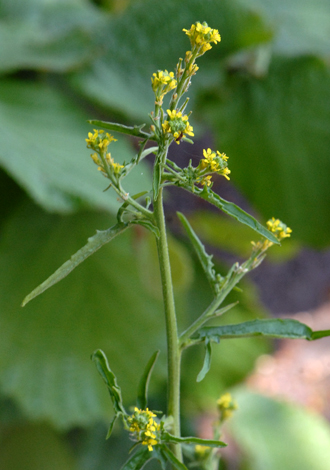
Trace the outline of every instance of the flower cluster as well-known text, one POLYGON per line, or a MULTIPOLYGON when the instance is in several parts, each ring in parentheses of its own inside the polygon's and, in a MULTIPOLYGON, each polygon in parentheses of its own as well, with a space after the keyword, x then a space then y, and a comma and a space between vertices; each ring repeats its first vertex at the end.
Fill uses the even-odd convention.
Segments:
POLYGON ((156 104, 160 106, 162 105, 164 95, 175 88, 176 88, 177 84, 177 80, 173 78, 175 77, 173 72, 169 72, 167 70, 163 71, 157 71, 157 73, 154 73, 151 79, 152 84, 152 88, 155 93, 156 99, 156 104))
POLYGON ((147 409, 145 410, 141 410, 135 407, 134 412, 128 419, 129 429, 132 434, 132 437, 143 445, 148 446, 148 450, 151 451, 153 450, 153 446, 159 444, 160 438, 159 433, 160 429, 160 425, 153 419, 156 415, 147 409))
POLYGON ((227 420, 238 407, 237 403, 236 402, 232 397, 230 393, 225 393, 227 394, 222 395, 217 401, 218 410, 220 414, 220 421, 222 421, 227 420))
MULTIPOLYGON (((268 220, 266 224, 269 231, 273 233, 278 240, 280 241, 285 238, 291 237, 292 230, 285 224, 278 219, 273 218, 268 220)), ((255 250, 260 250, 265 251, 274 244, 268 240, 264 240, 263 242, 259 241, 260 242, 251 242, 255 250)))
POLYGON ((230 179, 228 175, 231 173, 228 167, 227 161, 229 157, 225 154, 218 151, 214 152, 209 147, 207 150, 203 149, 203 154, 204 158, 199 163, 198 170, 202 173, 198 181, 200 184, 210 186, 212 183, 211 179, 213 177, 207 173, 216 173, 224 176, 228 180, 230 179))
POLYGON ((172 111, 168 109, 167 112, 169 120, 165 120, 162 125, 165 134, 169 133, 173 135, 177 144, 179 144, 181 139, 186 135, 194 136, 193 129, 188 120, 188 116, 182 116, 182 113, 175 110, 172 111))
POLYGON ((88 134, 88 139, 85 139, 87 144, 87 148, 90 148, 96 151, 96 152, 90 155, 96 165, 98 165, 98 170, 103 172, 103 174, 107 174, 107 168, 111 170, 111 172, 117 175, 121 172, 120 171, 124 166, 114 162, 113 158, 111 157, 111 153, 107 152, 109 144, 118 140, 111 135, 112 134, 106 133, 102 130, 99 131, 94 129, 94 133, 90 132, 88 134))
POLYGON ((291 236, 292 230, 286 225, 278 219, 275 219, 273 216, 272 219, 268 220, 267 223, 267 227, 270 231, 274 233, 274 234, 279 241, 283 239, 291 236))
POLYGON ((184 29, 182 30, 188 35, 193 50, 196 49, 197 51, 197 56, 203 55, 204 53, 212 48, 211 44, 212 42, 216 44, 221 41, 220 35, 217 29, 213 29, 208 26, 206 22, 201 23, 197 22, 191 26, 190 30, 184 29))

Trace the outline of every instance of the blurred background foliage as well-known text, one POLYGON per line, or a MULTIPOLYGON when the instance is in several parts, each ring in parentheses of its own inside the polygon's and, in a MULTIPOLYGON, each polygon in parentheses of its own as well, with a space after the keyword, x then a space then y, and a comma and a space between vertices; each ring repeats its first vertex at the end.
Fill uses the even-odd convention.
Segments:
MULTIPOLYGON (((326 249, 330 245, 330 177, 330 4, 328 0, 55 0, 0 0, 0 212, 0 288, 0 410, 0 470, 117 469, 124 460, 128 444, 118 431, 112 441, 105 442, 106 425, 112 413, 107 393, 89 358, 94 349, 102 347, 119 379, 127 406, 134 403, 134 390, 145 363, 156 348, 163 350, 153 378, 151 407, 165 409, 165 359, 162 310, 154 241, 146 231, 136 228, 103 248, 65 280, 21 310, 22 298, 57 268, 97 230, 109 227, 120 204, 99 176, 85 146, 87 119, 98 118, 130 124, 148 123, 147 113, 154 109, 149 77, 158 69, 172 69, 190 46, 182 30, 196 21, 206 21, 221 32, 222 42, 199 60, 200 69, 190 90, 196 146, 181 144, 173 156, 180 165, 200 156, 203 147, 213 146, 230 156, 231 182, 216 182, 218 190, 257 215, 263 222, 273 215, 284 220, 293 230, 294 238, 282 252, 274 250, 272 258, 278 261, 294 257, 302 246, 326 249)), ((248 470, 297 469, 328 469, 330 441, 329 427, 322 419, 290 406, 253 395, 241 387, 236 391, 241 407, 230 427, 244 458, 233 467, 248 470)), ((193 226, 215 254, 224 271, 227 262, 247 254, 253 233, 175 191, 168 198, 171 255, 181 329, 206 306, 211 294, 191 251, 176 222, 174 210, 185 210, 193 226)), ((213 410, 218 395, 243 381, 260 355, 270 352, 273 346, 264 340, 231 340, 215 349, 212 370, 202 383, 194 382, 203 362, 202 350, 197 349, 184 358, 182 383, 184 432, 190 433, 199 414, 213 410)), ((237 322, 268 315, 253 284, 246 282, 242 293, 237 293, 228 300, 241 302, 224 322, 237 322)), ((145 161, 127 181, 127 189, 132 194, 150 186, 150 166, 145 161)), ((117 161, 129 160, 134 154, 134 142, 121 137, 111 150, 117 161)))

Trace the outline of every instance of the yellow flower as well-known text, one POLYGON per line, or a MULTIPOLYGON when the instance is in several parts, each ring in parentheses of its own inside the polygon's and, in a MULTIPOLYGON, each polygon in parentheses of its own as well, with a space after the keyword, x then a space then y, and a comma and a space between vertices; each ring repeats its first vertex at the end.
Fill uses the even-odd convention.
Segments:
POLYGON ((177 112, 177 110, 172 110, 172 111, 168 109, 167 112, 169 120, 165 120, 163 124, 162 123, 163 130, 165 134, 171 133, 175 139, 177 144, 179 144, 182 138, 186 134, 194 137, 193 128, 189 123, 188 116, 184 115, 184 117, 181 112, 177 112))
POLYGON ((106 151, 109 144, 113 141, 118 141, 112 135, 108 133, 104 133, 103 129, 99 131, 94 129, 94 134, 90 132, 88 134, 88 139, 85 139, 87 144, 87 148, 90 148, 94 150, 104 152, 106 151))
MULTIPOLYGON (((292 230, 285 224, 278 219, 273 218, 268 220, 266 224, 269 231, 273 233, 278 240, 280 241, 285 238, 291 237, 292 230)), ((255 250, 260 250, 264 251, 273 245, 273 241, 265 240, 257 242, 251 242, 255 250)))
POLYGON ((228 180, 230 179, 228 175, 231 173, 227 166, 227 162, 228 158, 225 154, 218 151, 216 153, 209 148, 203 150, 203 154, 204 158, 200 161, 199 168, 201 170, 206 170, 206 172, 212 172, 217 173, 224 176, 228 180))
POLYGON ((156 103, 160 106, 163 102, 163 98, 165 94, 177 87, 177 82, 174 78, 174 73, 166 70, 164 71, 158 71, 151 76, 152 88, 155 93, 156 99, 156 103))
POLYGON ((201 23, 197 22, 191 26, 190 30, 184 29, 183 30, 189 37, 192 49, 197 48, 197 57, 203 54, 212 47, 210 43, 214 43, 216 44, 221 41, 220 35, 217 29, 213 29, 208 26, 206 22, 201 23))
POLYGON ((153 446, 159 444, 160 440, 159 432, 160 430, 160 426, 153 418, 157 416, 148 409, 144 410, 141 410, 136 407, 135 406, 133 415, 128 418, 129 429, 135 439, 143 445, 148 446, 148 450, 151 451, 153 450, 153 446))
POLYGON ((238 407, 237 403, 236 402, 232 397, 230 393, 227 393, 223 395, 217 400, 218 411, 219 409, 220 414, 220 418, 222 421, 227 419, 232 415, 233 411, 237 409, 238 407))

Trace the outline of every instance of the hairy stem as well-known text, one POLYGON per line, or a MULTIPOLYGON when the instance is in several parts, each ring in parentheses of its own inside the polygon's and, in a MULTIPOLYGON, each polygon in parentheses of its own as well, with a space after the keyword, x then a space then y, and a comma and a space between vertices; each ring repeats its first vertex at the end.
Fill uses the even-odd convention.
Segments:
MULTIPOLYGON (((157 241, 158 254, 160 267, 164 304, 166 325, 167 343, 168 381, 168 407, 167 414, 173 417, 173 434, 177 437, 181 437, 180 426, 180 361, 181 357, 179 347, 177 325, 170 264, 167 239, 163 205, 163 189, 161 188, 154 207, 154 214, 160 235, 157 241)), ((180 445, 173 445, 172 450, 178 459, 182 462, 182 451, 180 445)))

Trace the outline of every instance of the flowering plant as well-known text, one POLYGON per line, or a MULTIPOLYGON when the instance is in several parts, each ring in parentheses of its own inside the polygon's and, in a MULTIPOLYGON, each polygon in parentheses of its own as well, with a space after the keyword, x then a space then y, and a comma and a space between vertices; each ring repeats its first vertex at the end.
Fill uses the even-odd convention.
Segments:
POLYGON ((93 151, 91 157, 100 172, 108 181, 108 187, 115 191, 122 202, 117 214, 117 224, 104 231, 99 231, 89 239, 87 244, 76 253, 51 276, 25 298, 23 305, 63 278, 88 257, 107 243, 133 225, 141 225, 152 232, 156 238, 163 294, 167 342, 168 398, 166 413, 148 410, 148 384, 159 353, 155 351, 147 364, 138 388, 136 408, 129 414, 124 406, 120 387, 104 353, 100 350, 94 351, 92 358, 109 391, 115 414, 109 428, 108 437, 118 417, 134 442, 134 451, 121 470, 140 470, 150 459, 157 459, 164 470, 169 464, 173 469, 186 470, 186 460, 206 470, 218 469, 219 454, 216 449, 226 445, 220 439, 222 422, 227 419, 238 406, 228 393, 218 400, 219 419, 214 428, 214 439, 206 440, 195 437, 182 437, 180 427, 180 365, 183 351, 197 344, 203 344, 205 348, 205 357, 203 366, 197 377, 197 381, 202 381, 210 368, 212 344, 224 339, 263 335, 278 338, 302 338, 313 340, 329 335, 329 331, 314 332, 305 325, 293 320, 257 320, 231 325, 204 327, 205 323, 231 309, 236 304, 222 305, 228 295, 248 272, 256 268, 263 260, 268 249, 291 235, 291 229, 279 220, 272 217, 267 223, 267 228, 236 205, 223 199, 212 190, 214 174, 230 179, 227 154, 209 148, 203 150, 203 155, 197 167, 190 161, 187 167, 181 168, 168 158, 168 148, 174 141, 178 146, 183 141, 192 143, 193 128, 189 121, 191 113, 185 114, 189 98, 182 102, 182 97, 189 89, 192 78, 198 70, 196 60, 221 40, 219 32, 204 23, 197 22, 188 30, 183 30, 189 38, 191 46, 184 59, 179 59, 175 72, 156 71, 151 78, 152 89, 155 95, 155 109, 149 114, 150 122, 149 130, 144 130, 145 124, 131 127, 113 123, 94 120, 90 122, 96 129, 88 134, 87 147, 93 151), (243 264, 235 262, 224 277, 216 271, 212 259, 185 216, 178 212, 179 218, 197 255, 213 294, 213 301, 188 328, 179 334, 174 300, 163 204, 163 191, 170 186, 177 186, 207 201, 238 221, 254 230, 261 239, 253 243, 250 256, 243 264), (147 155, 154 155, 153 177, 152 188, 131 196, 123 186, 124 179, 147 155), (139 140, 139 150, 132 160, 121 164, 117 163, 108 150, 110 144, 117 141, 108 131, 117 132, 134 136, 139 140), (165 96, 172 93, 165 111, 163 105, 165 96), (155 142, 154 146, 146 146, 149 141, 155 142))

